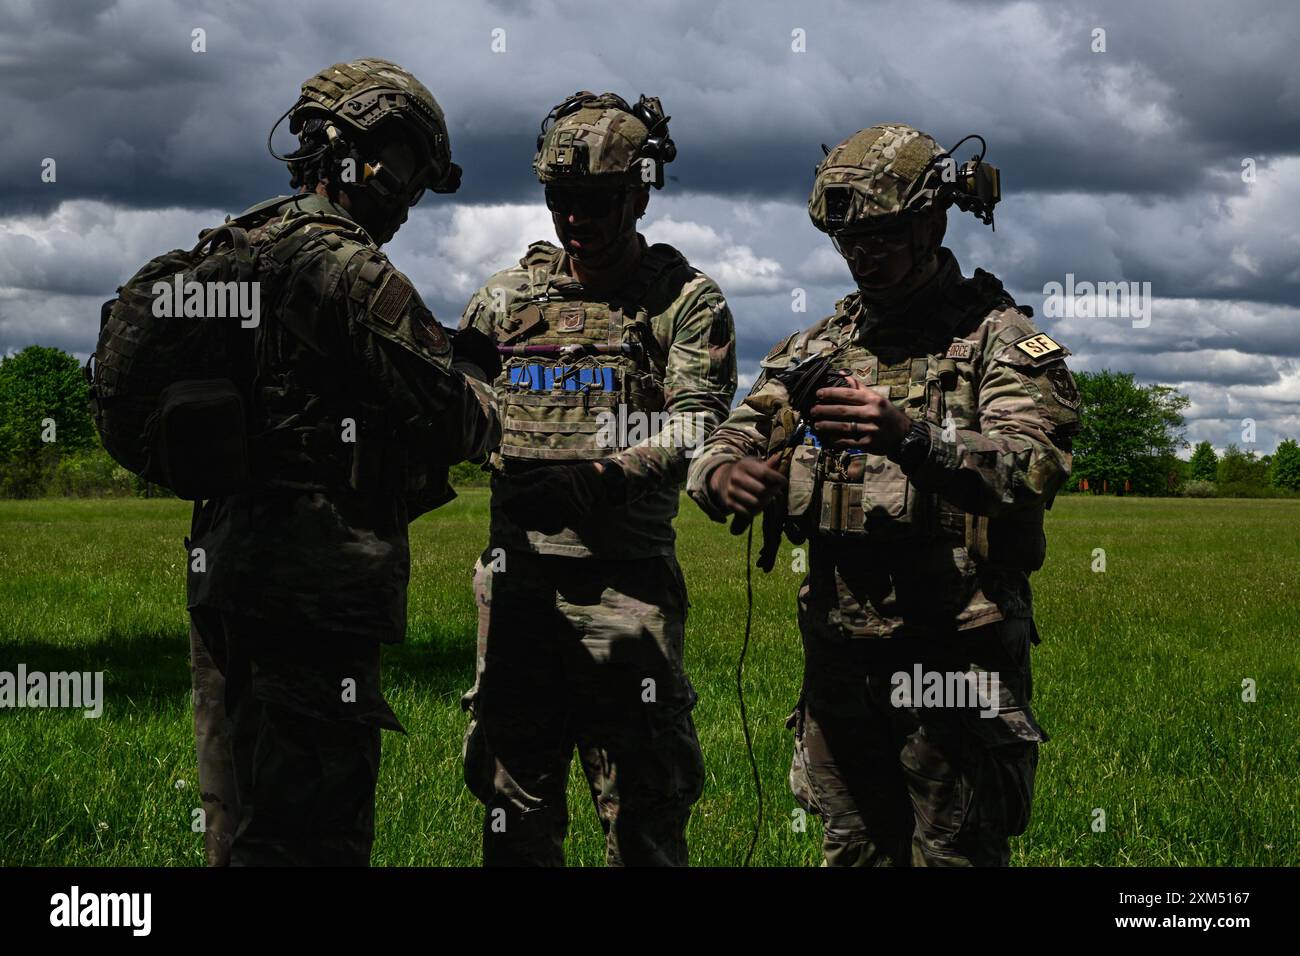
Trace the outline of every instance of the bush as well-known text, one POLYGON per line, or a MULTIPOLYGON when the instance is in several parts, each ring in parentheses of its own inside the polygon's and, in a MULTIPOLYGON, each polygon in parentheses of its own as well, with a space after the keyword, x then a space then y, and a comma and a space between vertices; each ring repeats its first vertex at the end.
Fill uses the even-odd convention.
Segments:
POLYGON ((105 450, 100 448, 65 456, 58 463, 44 491, 46 495, 86 497, 127 496, 136 494, 138 478, 113 460, 105 450))
POLYGON ((1210 498, 1218 496, 1215 482, 1204 480, 1192 480, 1184 483, 1181 488, 1181 493, 1184 497, 1197 498, 1210 498))
POLYGON ((489 476, 481 465, 468 462, 461 462, 451 467, 449 477, 450 482, 453 488, 471 487, 483 487, 489 484, 489 476))
POLYGON ((1287 489, 1258 484, 1253 481, 1237 481, 1235 482, 1221 482, 1217 484, 1218 497, 1229 498, 1293 498, 1300 497, 1300 493, 1287 489))
POLYGON ((60 460, 60 449, 53 443, 40 448, 33 454, 16 455, 0 463, 0 497, 11 498, 35 498, 43 495, 60 460))

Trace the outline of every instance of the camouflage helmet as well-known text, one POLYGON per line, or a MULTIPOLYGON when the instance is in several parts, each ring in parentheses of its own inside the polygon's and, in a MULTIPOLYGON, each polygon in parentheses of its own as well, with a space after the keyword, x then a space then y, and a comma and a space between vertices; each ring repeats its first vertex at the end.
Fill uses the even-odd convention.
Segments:
POLYGON ((904 124, 883 124, 859 131, 829 151, 817 170, 808 210, 815 227, 828 234, 878 229, 912 214, 947 209, 950 199, 939 160, 949 155, 931 136, 904 124))
POLYGON ((642 95, 634 108, 618 95, 610 93, 598 95, 581 90, 554 107, 543 120, 537 141, 533 167, 539 181, 545 184, 568 180, 587 180, 591 177, 661 188, 664 181, 663 166, 675 158, 677 148, 668 134, 667 121, 658 98, 642 95))
POLYGON ((453 193, 459 186, 461 170, 451 159, 450 144, 444 114, 431 92, 409 72, 393 62, 378 58, 363 58, 329 66, 303 83, 299 100, 288 112, 290 133, 298 134, 310 120, 323 120, 335 126, 344 139, 358 143, 370 138, 377 128, 398 122, 425 146, 423 185, 434 192, 453 193))

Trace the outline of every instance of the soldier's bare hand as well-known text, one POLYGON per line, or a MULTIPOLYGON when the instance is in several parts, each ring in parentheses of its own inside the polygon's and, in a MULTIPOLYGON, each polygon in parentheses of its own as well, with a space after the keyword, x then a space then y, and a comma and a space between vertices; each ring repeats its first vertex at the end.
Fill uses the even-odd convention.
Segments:
POLYGON ((761 512, 766 505, 785 492, 788 484, 786 477, 769 464, 779 458, 778 454, 767 462, 755 457, 744 458, 718 466, 709 477, 710 487, 715 499, 730 513, 752 516, 761 512))
POLYGON ((846 375, 846 386, 818 389, 817 403, 810 411, 811 424, 820 441, 835 448, 854 448, 882 455, 894 451, 911 428, 912 419, 879 393, 846 375))

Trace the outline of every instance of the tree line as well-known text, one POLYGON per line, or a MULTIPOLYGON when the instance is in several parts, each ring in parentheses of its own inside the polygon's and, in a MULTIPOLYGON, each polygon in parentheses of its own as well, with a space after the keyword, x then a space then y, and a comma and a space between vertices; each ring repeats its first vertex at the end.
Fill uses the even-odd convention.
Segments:
POLYGON ((1075 373, 1081 399, 1082 430, 1074 441, 1074 463, 1070 490, 1102 494, 1181 495, 1192 497, 1290 497, 1300 492, 1300 446, 1293 437, 1282 440, 1272 455, 1260 455, 1230 442, 1220 457, 1208 440, 1197 443, 1189 460, 1180 459, 1176 452, 1190 447, 1184 436, 1184 411, 1190 400, 1170 386, 1137 384, 1132 374, 1105 370, 1075 373))
MULTIPOLYGON (((1069 490, 1095 494, 1118 494, 1247 497, 1291 496, 1300 493, 1300 447, 1294 439, 1283 440, 1273 454, 1261 456, 1230 443, 1219 456, 1208 441, 1199 442, 1186 462, 1176 454, 1186 448, 1183 413, 1190 401, 1170 386, 1136 384, 1132 374, 1108 371, 1075 373, 1081 400, 1082 432, 1074 439, 1074 468, 1069 490)), ((148 485, 113 461, 98 441, 87 402, 87 386, 78 360, 60 349, 33 345, 0 359, 0 497, 148 495, 167 492, 148 485)), ((483 483, 479 467, 462 463, 452 477, 458 485, 483 483)))

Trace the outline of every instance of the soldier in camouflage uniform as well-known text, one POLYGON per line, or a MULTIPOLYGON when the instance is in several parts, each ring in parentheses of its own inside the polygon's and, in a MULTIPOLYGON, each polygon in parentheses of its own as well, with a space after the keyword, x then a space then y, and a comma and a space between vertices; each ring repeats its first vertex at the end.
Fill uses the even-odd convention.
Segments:
POLYGON ((302 146, 286 159, 299 194, 264 202, 236 218, 257 254, 261 299, 270 306, 253 338, 252 448, 260 485, 256 491, 207 501, 196 513, 187 549, 203 548, 204 560, 188 574, 195 726, 209 865, 366 865, 370 859, 381 728, 403 729, 380 692, 380 646, 404 640, 409 562, 408 521, 451 497, 446 469, 458 460, 484 457, 500 438, 490 380, 499 364, 489 342, 469 335, 451 342, 408 281, 380 251, 424 191, 454 192, 460 170, 451 160, 443 114, 428 90, 406 71, 382 59, 336 64, 308 80, 288 116, 302 146))
POLYGON ((824 858, 828 865, 1006 865, 1010 838, 1028 824, 1039 742, 1047 739, 1031 709, 1030 643, 1036 641, 1028 574, 1044 561, 1043 514, 1068 476, 1079 401, 1061 346, 1030 324, 1031 310, 1017 306, 988 272, 964 279, 953 256, 941 243, 950 203, 991 216, 992 203, 973 194, 971 183, 996 172, 955 166, 932 138, 904 125, 885 125, 860 131, 828 153, 818 170, 809 208, 814 225, 830 234, 859 285, 828 317, 772 348, 748 397, 712 435, 691 465, 687 491, 712 519, 763 512, 796 543, 808 542, 808 573, 798 593, 798 618, 806 661, 801 699, 789 723, 796 733, 791 782, 797 801, 824 823, 824 858), (823 357, 846 377, 821 387, 803 410, 792 409, 790 383, 801 362, 823 357), (948 687, 983 687, 983 696, 931 694, 930 673, 942 675, 948 687))
POLYGON ((697 697, 683 667, 683 639, 688 601, 674 546, 673 524, 689 455, 726 414, 735 390, 734 328, 719 287, 668 245, 648 245, 635 228, 653 185, 663 185, 663 166, 675 153, 658 100, 644 97, 633 107, 613 94, 576 93, 545 119, 534 163, 562 246, 534 242, 517 266, 495 274, 469 301, 460 327, 481 330, 497 342, 505 364, 496 384, 502 413, 503 443, 494 461, 490 540, 474 576, 480 616, 477 680, 463 702, 473 712, 464 751, 466 784, 484 804, 484 865, 563 865, 567 824, 566 785, 572 754, 577 749, 604 832, 609 865, 686 865, 685 826, 703 785, 702 758, 691 715, 697 697))

